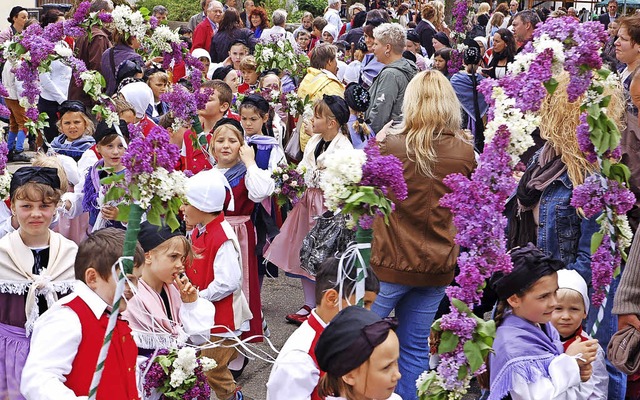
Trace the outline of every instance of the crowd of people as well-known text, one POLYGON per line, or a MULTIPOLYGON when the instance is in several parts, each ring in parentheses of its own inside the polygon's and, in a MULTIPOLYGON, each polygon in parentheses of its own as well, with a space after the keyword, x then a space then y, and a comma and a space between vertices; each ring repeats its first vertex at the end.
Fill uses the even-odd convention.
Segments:
MULTIPOLYGON (((48 116, 49 126, 30 137, 17 67, 7 58, 3 66, 4 103, 10 111, 6 138, 9 162, 32 162, 13 173, 8 197, 0 209, 0 397, 11 399, 71 399, 87 397, 116 289, 112 268, 122 254, 125 237, 117 203, 106 198, 104 178, 127 173, 123 160, 133 128, 147 135, 162 126, 182 153, 176 169, 189 172, 179 231, 143 222, 140 233, 124 313, 116 324, 97 399, 159 398, 140 389, 145 376, 139 365, 159 349, 204 344, 201 353, 218 364, 206 372, 207 381, 218 400, 247 398, 236 382, 249 360, 238 348, 238 341, 259 342, 271 335, 262 311, 261 294, 264 278, 277 278, 279 271, 300 280, 302 304, 281 317, 300 326, 289 338, 273 364, 267 384, 267 399, 417 399, 416 379, 437 364, 429 344, 432 322, 448 311, 445 289, 454 282, 458 253, 451 211, 438 203, 448 189, 442 179, 455 172, 470 177, 484 148, 488 103, 478 89, 481 80, 503 78, 521 50, 532 40, 535 28, 549 18, 589 19, 588 13, 572 9, 523 9, 523 2, 478 3, 467 25, 462 68, 453 69, 454 38, 441 0, 388 5, 382 0, 343 8, 340 0, 329 0, 324 15, 303 14, 299 26, 291 30, 286 10, 268 12, 254 2, 201 0, 202 11, 177 30, 193 57, 202 63, 202 88, 211 94, 198 115, 202 134, 188 124, 179 124, 164 96, 175 85, 188 85, 195 68, 173 63, 168 70, 139 50, 145 34, 134 25, 92 25, 88 34, 55 44, 69 49, 92 70, 101 73, 121 122, 110 126, 91 113, 96 103, 72 77, 72 68, 59 59, 40 75, 38 110, 48 116), (338 151, 376 146, 401 160, 409 197, 396 205, 388 219, 375 218, 363 308, 355 306, 356 268, 345 268, 339 254, 325 259, 313 275, 300 260, 305 238, 327 209, 320 182, 327 159, 338 151), (289 42, 296 53, 308 55, 309 66, 302 75, 261 66, 255 47, 272 41, 289 42), (286 163, 295 163, 305 176, 306 189, 298 203, 277 206, 274 170, 286 163), (273 92, 294 94, 311 102, 312 112, 295 114, 270 98, 273 92), (26 154, 29 148, 39 151, 34 159, 26 154)), ((483 381, 485 399, 640 399, 640 372, 627 376, 608 359, 606 348, 616 330, 631 326, 640 331, 640 240, 636 234, 623 272, 611 285, 602 321, 594 338, 588 335, 599 310, 591 307, 591 236, 600 229, 596 217, 588 218, 571 204, 572 189, 598 170, 578 148, 579 101, 568 101, 566 73, 557 76, 558 89, 544 101, 533 145, 522 157, 517 189, 506 205, 513 272, 491 277, 483 303, 474 310, 482 319, 489 310, 499 329, 483 381)), ((637 106, 640 101, 640 15, 620 16, 616 0, 609 0, 606 12, 598 18, 609 34, 601 58, 621 83, 619 92, 612 93, 607 113, 622 131, 622 159, 631 169, 630 189, 640 197, 640 138, 637 106)), ((16 41, 32 23, 44 27, 66 19, 62 12, 50 9, 37 22, 19 5, 8 16, 9 27, 0 33, 0 43, 16 41)), ((92 0, 90 12, 111 13, 115 8, 110 0, 92 0)), ((164 22, 171 10, 157 5, 151 16, 164 22)), ((628 214, 634 232, 640 222, 638 206, 628 214)))

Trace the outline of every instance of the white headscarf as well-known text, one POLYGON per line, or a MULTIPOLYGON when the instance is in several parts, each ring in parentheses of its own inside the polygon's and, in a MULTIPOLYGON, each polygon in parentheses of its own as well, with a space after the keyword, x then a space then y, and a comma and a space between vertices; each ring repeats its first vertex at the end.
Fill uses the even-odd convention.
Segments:
POLYGON ((334 42, 338 40, 338 28, 330 23, 323 28, 322 33, 326 32, 333 36, 334 42))
POLYGON ((143 82, 134 82, 123 86, 120 92, 128 103, 133 107, 137 118, 143 118, 149 105, 153 103, 154 99, 153 92, 147 84, 143 82))

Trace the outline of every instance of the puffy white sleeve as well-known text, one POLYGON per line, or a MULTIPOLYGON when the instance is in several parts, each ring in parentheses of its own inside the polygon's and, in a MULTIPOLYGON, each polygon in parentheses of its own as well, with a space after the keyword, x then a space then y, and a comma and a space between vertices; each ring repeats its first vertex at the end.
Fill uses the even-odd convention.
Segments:
POLYGON ((588 397, 584 397, 585 399, 592 400, 604 400, 608 398, 608 391, 609 375, 606 368, 605 358, 605 354, 601 346, 599 346, 596 358, 592 365, 593 370, 591 378, 586 382, 581 385, 585 386, 590 389, 588 393, 588 397))
POLYGON ((36 321, 31 339, 31 349, 23 370, 21 385, 21 391, 27 400, 56 400, 87 399, 86 395, 78 398, 73 391, 63 384, 66 380, 65 375, 69 374, 82 337, 82 327, 76 313, 69 308, 58 305, 45 313, 36 321))
POLYGON ((208 336, 208 332, 214 327, 215 307, 211 302, 203 298, 199 297, 195 302, 189 303, 183 303, 180 309, 180 321, 185 332, 189 335, 204 335, 208 336))
POLYGON ((248 196, 251 201, 258 203, 272 195, 275 188, 275 183, 271 175, 271 171, 261 169, 255 164, 248 168, 245 178, 245 182, 248 192, 248 196))
POLYGON ((317 385, 319 380, 319 371, 309 354, 300 350, 293 350, 277 358, 274 364, 267 383, 267 400, 278 400, 282 399, 299 400, 305 400, 310 399, 313 391, 317 385))
POLYGON ((281 146, 273 146, 271 151, 268 165, 268 169, 271 174, 273 171, 279 164, 283 163, 287 163, 286 158, 284 151, 281 146))
POLYGON ((221 245, 214 260, 213 265, 215 279, 210 283, 206 289, 200 290, 199 296, 212 302, 219 301, 232 294, 241 287, 242 273, 238 255, 238 251, 234 245, 232 240, 228 240, 221 245))
POLYGON ((574 358, 565 354, 561 354, 552 361, 549 366, 549 372, 550 378, 541 378, 532 383, 527 383, 521 376, 517 375, 514 378, 513 388, 510 392, 511 396, 514 400, 520 400, 579 399, 580 381, 580 377, 579 366, 574 358))

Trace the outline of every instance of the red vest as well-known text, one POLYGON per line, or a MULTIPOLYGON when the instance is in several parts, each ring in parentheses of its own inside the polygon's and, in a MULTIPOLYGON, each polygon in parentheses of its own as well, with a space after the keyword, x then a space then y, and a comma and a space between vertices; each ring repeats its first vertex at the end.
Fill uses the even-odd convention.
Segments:
MULTIPOLYGON (((113 336, 97 393, 97 400, 119 399, 123 400, 128 399, 139 400, 136 384, 136 369, 137 347, 131 334, 131 330, 125 321, 118 319, 113 332, 113 336)), ((76 396, 87 396, 100 352, 108 323, 108 317, 105 313, 100 319, 96 318, 94 313, 80 297, 77 297, 65 305, 75 312, 78 316, 82 327, 82 338, 72 365, 72 370, 66 377, 65 385, 73 391, 76 396)))
MULTIPOLYGON (((193 141, 195 138, 196 133, 188 129, 184 134, 184 143, 186 154, 182 163, 183 171, 188 170, 195 174, 201 171, 211 169, 212 167, 207 155, 200 149, 194 148, 193 141)), ((207 142, 211 139, 211 135, 207 134, 207 142)))
MULTIPOLYGON (((224 213, 221 212, 213 221, 206 225, 206 231, 198 236, 198 228, 194 229, 191 237, 192 241, 192 246, 199 256, 199 258, 194 258, 192 262, 191 267, 186 269, 186 273, 192 284, 202 289, 207 288, 210 283, 214 281, 215 275, 213 264, 217 253, 221 246, 229 239, 221 224, 224 220, 224 213)), ((215 325, 225 326, 234 331, 240 328, 235 326, 234 320, 233 297, 233 293, 218 301, 213 302, 216 309, 214 320, 215 325)), ((228 331, 222 328, 213 328, 210 333, 227 333, 228 331)))
MULTIPOLYGON (((324 371, 320 370, 315 353, 315 348, 318 341, 324 329, 324 328, 316 318, 312 312, 308 317, 307 321, 312 329, 315 331, 315 335, 310 347, 308 353, 314 361, 320 372, 320 379, 325 375, 324 371)), ((324 400, 324 398, 319 396, 317 386, 311 394, 311 400, 324 400)))

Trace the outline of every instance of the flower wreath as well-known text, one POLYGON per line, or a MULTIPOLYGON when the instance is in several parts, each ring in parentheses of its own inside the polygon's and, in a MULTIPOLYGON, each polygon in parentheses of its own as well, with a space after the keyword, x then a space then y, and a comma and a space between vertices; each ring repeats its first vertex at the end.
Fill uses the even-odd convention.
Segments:
MULTIPOLYGON (((572 103, 582 97, 580 123, 576 131, 580 148, 599 171, 574 188, 571 205, 582 210, 587 218, 602 214, 598 219, 601 229, 592 238, 591 246, 594 295, 591 300, 595 306, 604 308, 611 279, 619 273, 621 260, 626 258, 625 249, 629 246, 630 236, 625 214, 635 202, 628 188, 629 169, 620 162, 620 131, 605 113, 611 97, 604 94, 612 92, 618 84, 610 72, 602 68, 600 51, 607 37, 602 25, 597 22, 580 23, 571 17, 551 19, 538 27, 533 37, 509 68, 509 73, 499 80, 485 79, 480 87, 490 106, 486 131, 487 145, 479 159, 478 166, 470 179, 458 174, 448 176, 444 181, 453 191, 442 198, 441 205, 451 208, 457 230, 456 244, 468 249, 457 258, 460 272, 456 279, 458 287, 449 287, 446 292, 451 301, 450 313, 435 322, 432 328, 440 337, 437 349, 441 359, 437 370, 421 375, 416 383, 420 399, 460 399, 466 392, 472 377, 485 371, 484 361, 491 349, 495 335, 494 321, 484 321, 473 314, 469 308, 480 302, 486 280, 496 271, 510 272, 512 266, 510 258, 506 252, 504 204, 516 185, 513 175, 514 160, 532 144, 531 132, 538 126, 540 105, 545 97, 553 94, 559 83, 553 78, 564 70, 571 75, 567 93, 572 103)), ((591 333, 597 331, 603 315, 600 311, 591 333)))

